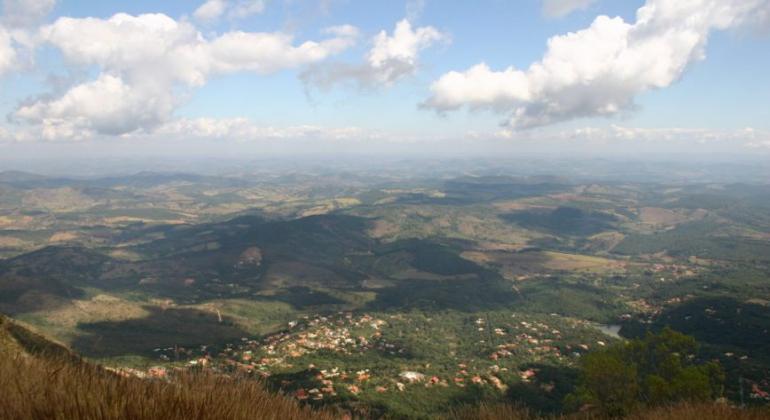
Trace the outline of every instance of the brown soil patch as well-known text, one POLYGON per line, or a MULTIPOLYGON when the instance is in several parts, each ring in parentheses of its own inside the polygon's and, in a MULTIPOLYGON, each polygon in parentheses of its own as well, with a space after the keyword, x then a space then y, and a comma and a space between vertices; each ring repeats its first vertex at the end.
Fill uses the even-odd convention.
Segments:
POLYGON ((399 232, 399 228, 396 224, 383 220, 376 220, 372 225, 368 232, 369 236, 376 239, 387 237, 394 235, 399 232))
POLYGON ((49 243, 65 242, 72 241, 78 238, 78 234, 74 232, 62 231, 63 232, 58 232, 52 235, 49 239, 49 243))

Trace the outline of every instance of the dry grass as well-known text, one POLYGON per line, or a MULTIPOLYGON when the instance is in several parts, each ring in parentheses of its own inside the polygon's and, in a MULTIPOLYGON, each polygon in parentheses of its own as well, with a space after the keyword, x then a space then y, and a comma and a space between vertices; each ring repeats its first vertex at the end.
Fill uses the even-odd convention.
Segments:
POLYGON ((357 206, 361 204, 361 201, 355 198, 339 198, 335 199, 327 200, 320 202, 320 204, 307 209, 302 210, 299 212, 299 216, 304 217, 326 214, 336 210, 357 206))
POLYGON ((0 419, 71 419, 75 420, 144 419, 311 419, 332 419, 334 415, 301 407, 294 401, 286 397, 269 393, 256 381, 245 379, 241 380, 210 375, 184 375, 171 381, 151 380, 120 376, 83 362, 53 358, 42 358, 18 353, 14 356, 0 359, 0 393, 3 401, 0 405, 0 419))
POLYGON ((624 271, 627 264, 626 262, 587 255, 573 254, 547 251, 543 254, 548 257, 548 261, 544 264, 546 268, 554 270, 573 271, 587 271, 604 273, 610 271, 624 271))
POLYGON ((391 236, 395 236, 400 230, 399 226, 395 223, 379 219, 372 222, 370 230, 369 228, 368 234, 370 237, 379 239, 391 236))
POLYGON ((18 238, 11 236, 0 236, 0 247, 7 248, 22 248, 27 247, 33 245, 28 242, 18 238))
POLYGON ((340 417, 325 411, 316 411, 299 405, 295 400, 266 391, 258 381, 246 378, 233 378, 208 374, 179 373, 171 380, 152 380, 117 374, 81 360, 64 347, 47 340, 0 315, 0 419, 60 419, 64 420, 161 419, 177 420, 188 419, 220 419, 227 420, 250 419, 331 419, 340 417))
POLYGON ((121 321, 129 319, 139 319, 149 316, 150 312, 139 302, 134 302, 105 294, 99 294, 87 299, 79 300, 73 299, 67 304, 53 309, 36 312, 49 322, 50 328, 60 330, 74 330, 79 324, 103 321, 121 321))
POLYGON ((22 199, 22 208, 42 208, 54 211, 71 211, 88 209, 97 203, 95 200, 76 189, 69 187, 52 189, 34 189, 26 191, 22 199))
POLYGON ((448 417, 451 420, 533 420, 539 418, 526 409, 510 405, 501 404, 497 405, 484 405, 477 407, 471 406, 452 411, 448 417))
POLYGON ((73 241, 79 238, 79 234, 77 232, 65 231, 60 231, 62 232, 57 232, 52 235, 49 239, 49 243, 61 243, 66 242, 73 241))
POLYGON ((770 418, 770 409, 766 408, 741 409, 725 404, 681 404, 676 406, 651 409, 635 415, 629 416, 629 420, 720 420, 724 419, 745 420, 758 420, 770 418))
POLYGON ((608 252, 612 251, 615 247, 621 243, 625 237, 623 233, 612 231, 614 232, 603 232, 592 236, 588 238, 590 242, 590 246, 595 252, 599 251, 608 252))
POLYGON ((463 252, 460 256, 481 265, 496 269, 506 278, 512 280, 520 279, 520 276, 524 276, 546 272, 570 271, 575 272, 588 272, 601 274, 625 272, 630 264, 625 261, 579 254, 572 254, 548 251, 524 252, 489 251, 476 250, 463 252))
MULTIPOLYGON (((153 380, 121 375, 82 361, 70 353, 67 349, 23 328, 0 315, 0 419, 107 420, 129 419, 136 420, 165 419, 171 420, 204 419, 230 420, 251 419, 277 419, 285 420, 351 418, 347 415, 303 407, 292 399, 266 391, 259 382, 252 379, 204 374, 179 373, 171 380, 153 380)), ((740 409, 724 404, 686 404, 648 409, 629 416, 629 420, 715 420, 720 419, 757 420, 770 418, 770 408, 740 409)), ((445 418, 457 420, 534 420, 538 419, 601 420, 605 418, 588 412, 558 417, 541 417, 525 408, 508 405, 467 406, 453 411, 445 418)), ((367 418, 365 411, 360 416, 367 418)))
POLYGON ((649 207, 639 208, 639 218, 643 223, 668 226, 674 225, 688 220, 687 216, 672 210, 661 208, 649 207))
POLYGON ((539 203, 538 198, 525 198, 515 200, 495 202, 493 205, 495 209, 505 212, 519 211, 532 210, 552 210, 556 206, 539 203))

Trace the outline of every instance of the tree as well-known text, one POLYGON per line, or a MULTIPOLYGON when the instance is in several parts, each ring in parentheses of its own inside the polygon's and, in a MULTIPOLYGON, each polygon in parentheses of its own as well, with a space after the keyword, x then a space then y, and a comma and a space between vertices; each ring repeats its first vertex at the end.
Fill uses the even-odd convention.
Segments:
POLYGON ((630 412, 639 405, 654 406, 679 401, 703 401, 721 397, 724 374, 720 366, 713 362, 700 363, 696 357, 697 344, 694 338, 667 328, 657 334, 648 333, 644 338, 617 344, 606 349, 587 354, 581 361, 579 384, 574 393, 569 396, 568 403, 575 405, 589 405, 609 416, 621 416, 630 412))
POLYGON ((635 365, 626 363, 622 348, 618 347, 604 351, 589 353, 582 360, 580 372, 580 383, 574 395, 568 397, 568 405, 592 406, 611 416, 620 416, 632 410, 637 404, 637 399, 639 392, 639 386, 637 381, 638 373, 635 365))

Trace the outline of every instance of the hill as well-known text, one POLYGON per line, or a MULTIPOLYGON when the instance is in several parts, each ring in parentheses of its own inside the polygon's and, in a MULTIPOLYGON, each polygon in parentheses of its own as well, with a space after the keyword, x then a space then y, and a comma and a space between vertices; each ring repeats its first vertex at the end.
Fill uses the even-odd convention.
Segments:
POLYGON ((0 358, 5 359, 23 356, 25 357, 37 355, 42 355, 62 359, 67 359, 74 358, 74 355, 65 347, 29 330, 6 317, 0 314, 0 358))
POLYGON ((145 379, 111 371, 78 359, 64 347, 49 341, 0 315, 0 395, 4 396, 0 408, 0 418, 7 419, 191 419, 330 419, 335 417, 328 413, 300 407, 296 402, 285 397, 269 393, 257 381, 209 375, 181 375, 172 381, 159 374, 156 379, 145 379))

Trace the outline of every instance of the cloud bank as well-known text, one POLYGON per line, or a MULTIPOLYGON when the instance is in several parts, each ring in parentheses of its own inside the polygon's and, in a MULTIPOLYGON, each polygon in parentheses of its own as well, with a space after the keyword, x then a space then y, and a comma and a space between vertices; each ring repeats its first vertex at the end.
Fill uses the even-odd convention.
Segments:
POLYGON ((512 67, 497 71, 482 62, 466 70, 446 73, 432 84, 430 97, 421 105, 442 113, 462 108, 491 110, 506 115, 505 126, 515 129, 527 129, 585 117, 610 116, 634 109, 636 96, 644 92, 669 86, 678 80, 692 63, 703 59, 709 35, 713 30, 724 30, 755 23, 770 9, 770 0, 649 0, 637 11, 635 23, 629 23, 618 17, 598 16, 587 29, 550 38, 543 58, 525 70, 512 67))
MULTIPOLYGON (((150 130, 171 119, 173 112, 180 105, 185 90, 204 85, 210 78, 225 74, 248 71, 259 74, 268 74, 317 62, 344 51, 355 43, 355 28, 348 26, 329 28, 325 40, 295 43, 292 36, 282 33, 271 33, 232 31, 207 39, 189 22, 175 20, 163 14, 147 14, 139 15, 117 14, 108 19, 63 17, 39 30, 40 41, 56 47, 71 66, 86 68, 94 65, 101 71, 96 79, 72 87, 59 97, 39 99, 18 109, 13 116, 17 120, 42 126, 44 139, 88 136, 95 134, 119 135, 138 130, 150 130)), ((0 54, 2 54, 2 33, 0 33, 0 54)))
POLYGON ((352 141, 356 142, 378 140, 382 140, 386 138, 383 134, 376 131, 367 130, 357 127, 327 127, 311 125, 287 126, 260 126, 245 118, 197 118, 191 119, 183 118, 166 123, 150 135, 160 137, 171 138, 247 142, 254 142, 272 140, 308 140, 331 141, 352 141))

